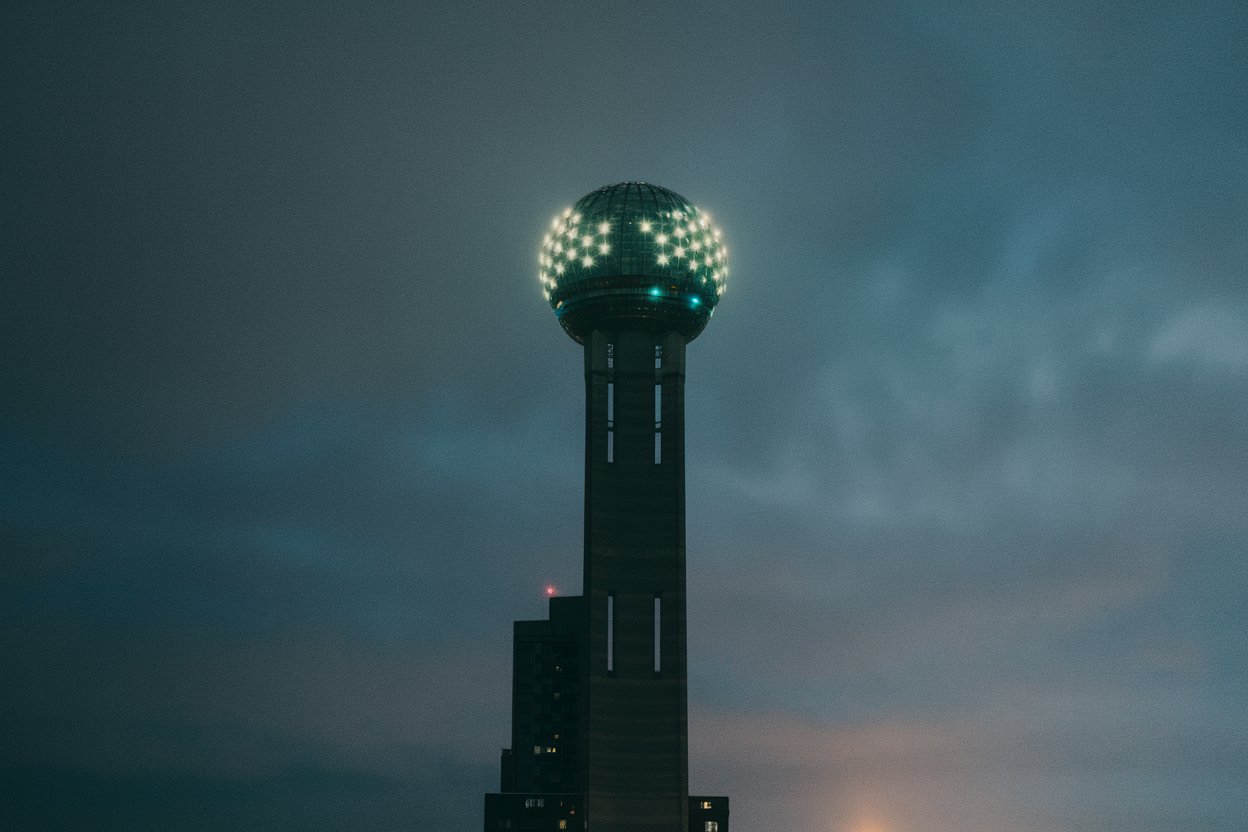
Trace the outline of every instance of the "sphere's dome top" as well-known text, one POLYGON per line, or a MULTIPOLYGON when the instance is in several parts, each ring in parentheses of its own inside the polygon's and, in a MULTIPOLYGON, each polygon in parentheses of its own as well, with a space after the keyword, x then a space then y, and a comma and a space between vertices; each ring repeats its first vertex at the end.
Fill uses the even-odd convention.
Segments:
POLYGON ((709 216, 680 195, 664 188, 640 182, 628 182, 598 188, 555 217, 543 239, 539 255, 539 275, 545 295, 566 331, 580 343, 594 329, 637 329, 678 330, 690 341, 702 331, 723 292, 728 271, 727 250, 709 216))

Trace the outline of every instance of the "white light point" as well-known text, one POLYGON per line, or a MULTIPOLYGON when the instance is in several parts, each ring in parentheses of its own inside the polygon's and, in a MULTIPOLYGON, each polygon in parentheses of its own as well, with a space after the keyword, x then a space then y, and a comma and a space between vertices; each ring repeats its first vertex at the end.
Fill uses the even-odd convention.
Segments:
POLYGON ((660 233, 655 238, 657 243, 661 245, 667 244, 669 237, 665 234, 660 233))
POLYGON ((610 226, 608 222, 602 222, 598 227, 598 232, 605 235, 609 232, 610 226))
POLYGON ((581 238, 582 245, 587 248, 591 245, 593 241, 591 236, 586 235, 581 238))
POLYGON ((673 254, 678 258, 684 257, 685 253, 685 249, 680 246, 676 246, 673 251, 673 254))
POLYGON ((565 267, 563 263, 557 263, 555 267, 556 274, 561 275, 565 272, 565 267))
POLYGON ((603 255, 608 254, 610 250, 610 246, 608 244, 604 243, 599 245, 599 253, 603 255))
POLYGON ((640 224, 640 229, 642 233, 650 233, 652 228, 652 223, 647 220, 643 220, 640 224))
POLYGON ((594 260, 589 256, 585 256, 582 260, 582 265, 587 268, 593 266, 594 260))
POLYGON ((669 259, 666 254, 659 254, 657 258, 658 264, 662 265, 666 265, 669 259))

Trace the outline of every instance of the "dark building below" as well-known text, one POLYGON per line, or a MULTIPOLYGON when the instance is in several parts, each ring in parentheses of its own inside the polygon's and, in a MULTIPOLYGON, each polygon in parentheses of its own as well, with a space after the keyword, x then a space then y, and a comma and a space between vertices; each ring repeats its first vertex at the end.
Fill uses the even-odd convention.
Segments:
MULTIPOLYGON (((580 671, 585 643, 583 630, 584 602, 583 596, 550 598, 549 620, 515 621, 513 627, 512 748, 503 749, 500 759, 500 792, 485 795, 484 828, 486 832, 553 832, 586 829, 584 798, 580 785, 580 714, 584 706, 580 671)), ((725 796, 689 796, 688 801, 688 832, 729 832, 729 799, 725 796)))

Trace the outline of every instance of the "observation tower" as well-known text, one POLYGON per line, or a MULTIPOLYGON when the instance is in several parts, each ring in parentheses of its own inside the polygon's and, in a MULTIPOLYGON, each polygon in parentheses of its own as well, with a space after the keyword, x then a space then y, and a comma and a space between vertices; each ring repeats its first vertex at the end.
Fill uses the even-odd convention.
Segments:
POLYGON ((719 231, 706 213, 670 189, 630 181, 597 189, 554 218, 543 236, 538 257, 541 288, 564 329, 583 348, 586 397, 583 596, 551 599, 550 620, 515 622, 512 747, 503 752, 501 793, 486 796, 486 829, 570 829, 603 832, 728 832, 728 798, 688 796, 684 449, 685 346, 704 329, 725 289, 728 256, 719 231))

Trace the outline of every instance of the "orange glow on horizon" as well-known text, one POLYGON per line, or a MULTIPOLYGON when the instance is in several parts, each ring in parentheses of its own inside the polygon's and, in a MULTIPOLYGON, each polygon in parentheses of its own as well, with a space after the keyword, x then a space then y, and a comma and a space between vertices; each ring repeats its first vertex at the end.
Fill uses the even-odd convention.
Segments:
POLYGON ((867 814, 860 814, 855 822, 848 828, 848 832, 892 832, 877 816, 867 814))

